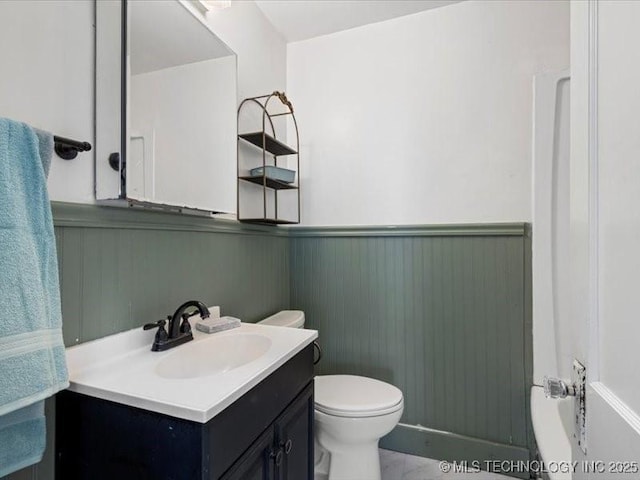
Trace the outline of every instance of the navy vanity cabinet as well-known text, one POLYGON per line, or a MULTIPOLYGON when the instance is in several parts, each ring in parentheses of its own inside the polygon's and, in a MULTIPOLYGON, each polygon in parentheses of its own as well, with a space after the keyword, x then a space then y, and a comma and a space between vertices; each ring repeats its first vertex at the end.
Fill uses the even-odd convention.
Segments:
POLYGON ((313 480, 313 346, 309 345, 233 403, 205 424, 169 416, 65 390, 56 396, 56 478, 60 480, 146 480, 251 480, 313 480))
POLYGON ((307 462, 308 458, 314 459, 314 437, 313 424, 314 408, 313 385, 310 385, 287 409, 275 423, 275 441, 281 453, 281 461, 279 465, 276 457, 276 469, 274 480, 293 480, 306 478, 313 479, 313 461, 307 462))
POLYGON ((274 441, 274 436, 273 429, 268 429, 268 431, 264 432, 233 466, 220 480, 272 480, 275 474, 274 441))
POLYGON ((313 397, 313 384, 309 384, 299 396, 286 409, 273 424, 245 453, 224 476, 221 480, 288 480, 313 479, 313 414, 314 410, 313 397))

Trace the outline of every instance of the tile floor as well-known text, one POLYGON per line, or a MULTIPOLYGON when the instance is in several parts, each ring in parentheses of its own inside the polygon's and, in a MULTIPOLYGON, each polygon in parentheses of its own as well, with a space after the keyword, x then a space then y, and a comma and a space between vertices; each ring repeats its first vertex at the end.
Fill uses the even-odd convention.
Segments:
POLYGON ((451 473, 443 473, 440 468, 440 461, 416 456, 409 455, 388 450, 380 449, 380 453, 382 476, 382 480, 513 480, 513 478, 507 476, 485 472, 451 473))

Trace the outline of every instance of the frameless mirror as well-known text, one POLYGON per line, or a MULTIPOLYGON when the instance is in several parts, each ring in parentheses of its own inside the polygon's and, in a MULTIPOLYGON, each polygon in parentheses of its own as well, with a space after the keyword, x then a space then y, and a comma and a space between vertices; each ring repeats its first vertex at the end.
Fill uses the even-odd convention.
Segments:
POLYGON ((96 133, 96 195, 99 200, 125 200, 132 204, 148 204, 208 211, 235 213, 236 205, 235 161, 237 144, 236 135, 236 56, 211 30, 202 16, 189 2, 177 0, 146 1, 96 2, 96 133))

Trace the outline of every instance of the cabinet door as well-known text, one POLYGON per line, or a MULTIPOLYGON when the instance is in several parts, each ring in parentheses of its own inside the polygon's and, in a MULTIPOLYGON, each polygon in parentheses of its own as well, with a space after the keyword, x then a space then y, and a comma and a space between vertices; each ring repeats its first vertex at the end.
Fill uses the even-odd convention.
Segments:
POLYGON ((276 442, 276 447, 282 454, 276 466, 276 479, 281 480, 313 480, 314 444, 313 417, 314 413, 313 383, 312 381, 275 422, 276 442))
POLYGON ((234 464, 219 480, 274 480, 274 475, 275 457, 278 452, 274 448, 274 435, 273 428, 269 427, 234 464))

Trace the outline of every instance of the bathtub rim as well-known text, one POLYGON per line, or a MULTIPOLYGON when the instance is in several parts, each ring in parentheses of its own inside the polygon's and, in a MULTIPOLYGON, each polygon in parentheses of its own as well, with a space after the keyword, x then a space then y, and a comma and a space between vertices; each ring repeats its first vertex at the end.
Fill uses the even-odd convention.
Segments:
MULTIPOLYGON (((552 462, 569 462, 573 460, 571 439, 565 427, 566 421, 562 417, 560 406, 572 401, 571 399, 546 399, 542 386, 532 385, 530 399, 531 417, 538 453, 545 464, 552 462)), ((549 480, 572 480, 572 473, 548 472, 549 480)))

